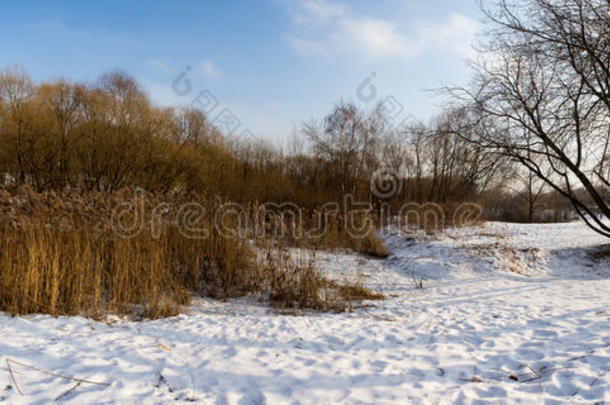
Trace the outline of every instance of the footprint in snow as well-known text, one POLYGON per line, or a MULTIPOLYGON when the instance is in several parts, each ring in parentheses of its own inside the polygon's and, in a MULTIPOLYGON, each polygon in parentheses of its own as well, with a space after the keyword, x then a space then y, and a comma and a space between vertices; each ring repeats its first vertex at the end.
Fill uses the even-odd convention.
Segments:
POLYGON ((263 393, 255 390, 248 393, 244 394, 244 396, 239 400, 238 405, 266 405, 267 402, 265 397, 263 393))

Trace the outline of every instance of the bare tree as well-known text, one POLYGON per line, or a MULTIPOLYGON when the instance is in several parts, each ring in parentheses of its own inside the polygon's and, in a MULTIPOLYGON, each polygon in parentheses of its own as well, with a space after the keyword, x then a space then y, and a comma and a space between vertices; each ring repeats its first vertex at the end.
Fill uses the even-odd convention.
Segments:
POLYGON ((79 123, 79 110, 80 110, 84 93, 82 86, 70 83, 66 80, 62 79, 54 83, 42 85, 38 90, 39 95, 43 104, 47 106, 49 116, 51 117, 52 128, 47 129, 56 131, 57 136, 53 138, 57 140, 57 164, 58 172, 55 181, 59 187, 63 187, 69 182, 69 178, 70 146, 76 128, 79 123))
MULTIPOLYGON (((569 200, 582 219, 597 232, 610 238, 610 228, 597 214, 610 218, 610 208, 606 195, 609 186, 607 153, 610 131, 610 0, 519 0, 512 2, 501 0, 492 8, 483 8, 492 25, 487 42, 483 48, 482 60, 474 64, 477 84, 471 89, 462 89, 453 93, 473 104, 471 115, 475 124, 485 128, 469 139, 484 147, 492 149, 517 161, 551 187, 569 200), (547 174, 540 163, 541 158, 551 169, 551 175, 547 174)), ((456 133, 463 134, 464 127, 454 129, 456 133)))
POLYGON ((28 166, 25 155, 25 144, 28 104, 31 100, 34 94, 34 87, 29 77, 23 68, 17 67, 7 68, 0 72, 0 123, 4 140, 2 141, 10 152, 5 156, 8 173, 13 179, 23 183, 26 179, 27 166, 28 166))
POLYGON ((328 165, 328 175, 339 177, 332 182, 337 182, 342 196, 348 193, 355 194, 359 179, 367 177, 365 172, 376 164, 376 149, 383 120, 378 115, 377 110, 368 116, 357 108, 354 104, 340 102, 335 109, 320 122, 315 121, 304 125, 303 132, 312 145, 312 152, 328 165))

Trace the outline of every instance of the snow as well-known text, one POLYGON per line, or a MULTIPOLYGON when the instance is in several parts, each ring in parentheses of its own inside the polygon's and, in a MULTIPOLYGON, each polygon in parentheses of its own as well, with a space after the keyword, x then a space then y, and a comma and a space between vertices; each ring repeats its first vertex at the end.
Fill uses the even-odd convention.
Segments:
POLYGON ((330 276, 337 279, 361 277, 373 290, 385 293, 387 300, 365 302, 348 313, 283 315, 245 299, 222 302, 200 299, 187 313, 167 319, 138 322, 112 318, 103 323, 76 317, 25 316, 13 318, 0 314, 0 400, 12 404, 43 404, 56 400, 65 403, 198 403, 229 404, 407 403, 412 404, 581 403, 610 402, 610 264, 603 254, 607 241, 579 223, 536 225, 489 223, 481 227, 452 230, 437 236, 403 234, 389 228, 384 235, 392 256, 382 261, 347 253, 318 253, 315 259, 330 276), (109 384, 77 383, 45 372, 109 384), (6 364, 6 358, 21 392, 20 396, 6 364), (415 288, 418 280, 424 288, 415 288))

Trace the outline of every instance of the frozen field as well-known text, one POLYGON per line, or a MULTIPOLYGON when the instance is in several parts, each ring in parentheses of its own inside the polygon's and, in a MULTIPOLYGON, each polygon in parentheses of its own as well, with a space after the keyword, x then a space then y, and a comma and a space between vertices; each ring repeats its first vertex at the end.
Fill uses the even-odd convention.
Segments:
POLYGON ((184 315, 151 322, 95 322, 82 318, 54 318, 46 316, 9 317, 0 315, 0 402, 19 404, 58 402, 78 404, 93 403, 151 403, 272 404, 396 403, 400 404, 473 403, 610 403, 610 250, 601 246, 608 242, 579 223, 551 225, 515 225, 491 223, 483 226, 450 232, 438 237, 390 234, 385 237, 392 256, 385 260, 373 260, 350 254, 319 254, 315 260, 334 277, 363 277, 367 285, 389 297, 385 301, 366 302, 347 314, 280 315, 245 299, 226 303, 201 300, 184 315), (56 374, 110 384, 78 383, 23 366, 20 362, 56 374), (16 383, 11 378, 6 362, 7 357, 16 383))

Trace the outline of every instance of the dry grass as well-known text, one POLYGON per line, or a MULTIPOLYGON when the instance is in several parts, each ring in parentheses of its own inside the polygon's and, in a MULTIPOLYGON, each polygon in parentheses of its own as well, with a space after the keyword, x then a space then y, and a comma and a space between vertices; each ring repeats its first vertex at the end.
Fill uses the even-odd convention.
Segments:
MULTIPOLYGON (((258 229, 263 229, 264 233, 257 235, 258 238, 271 239, 281 245, 317 250, 348 249, 369 256, 379 258, 386 258, 390 255, 382 240, 377 236, 375 221, 371 213, 354 214, 348 218, 337 212, 321 212, 317 210, 300 209, 297 220, 294 215, 287 215, 281 212, 264 217, 269 221, 264 224, 259 224, 258 229)), ((255 210, 250 210, 249 219, 253 224, 255 220, 251 218, 255 210)), ((261 205, 258 209, 265 209, 265 205, 261 205)), ((255 227, 252 223, 251 228, 255 227)))
POLYGON ((423 230, 429 235, 434 235, 445 230, 446 228, 453 227, 459 228, 473 226, 481 226, 485 223, 482 217, 482 206, 477 204, 467 203, 446 202, 444 203, 429 203, 419 204, 411 203, 404 205, 397 217, 393 217, 391 222, 403 229, 423 230))
POLYGON ((372 233, 361 239, 354 241, 356 245, 353 250, 375 258, 383 259, 388 258, 390 254, 387 248, 376 234, 372 233))
POLYGON ((258 267, 264 269, 265 281, 261 284, 265 287, 261 290, 268 296, 270 304, 281 310, 305 308, 326 311, 342 311, 350 307, 353 301, 385 299, 383 295, 375 293, 366 287, 361 279, 351 282, 347 280, 340 282, 330 280, 315 267, 315 255, 306 254, 301 250, 299 254, 290 254, 285 248, 272 247, 268 243, 258 267))
POLYGON ((469 245, 463 245, 461 248, 466 250, 470 254, 475 256, 489 259, 501 268, 517 274, 527 276, 529 273, 528 269, 533 266, 541 260, 540 249, 536 248, 514 248, 502 240, 506 238, 497 238, 500 240, 492 243, 469 245))
POLYGON ((361 282, 357 282, 353 284, 334 284, 335 287, 339 295, 347 302, 355 301, 372 300, 382 300, 386 298, 383 294, 377 293, 364 286, 361 282))
MULTIPOLYGON (((340 310, 346 306, 346 300, 369 295, 363 285, 358 291, 329 283, 310 262, 292 260, 283 253, 282 245, 262 239, 268 246, 262 258, 254 253, 246 238, 225 238, 212 225, 212 214, 221 201, 198 199, 206 207, 206 213, 190 226, 209 231, 206 238, 185 237, 174 221, 177 208, 186 200, 177 196, 160 197, 148 193, 143 201, 131 199, 134 193, 91 194, 84 197, 74 193, 35 193, 26 189, 14 196, 0 191, 0 310, 13 314, 44 313, 55 315, 80 314, 96 318, 112 313, 155 318, 176 314, 182 305, 188 304, 193 293, 223 299, 251 294, 265 297, 272 305, 282 308, 308 308, 318 310, 340 310), (155 223, 155 227, 145 226, 133 237, 122 237, 114 231, 108 219, 116 207, 129 200, 138 208, 141 203, 140 220, 145 224, 155 223), (154 209, 162 203, 167 204, 167 212, 153 221, 154 209)), ((124 218, 127 222, 135 219, 135 211, 124 218)))
MULTIPOLYGON (((108 220, 114 207, 129 199, 120 194, 91 196, 83 198, 75 194, 57 195, 53 193, 37 194, 26 190, 16 197, 2 195, 2 222, 0 226, 0 309, 16 314, 39 312, 54 314, 83 314, 97 318, 105 313, 134 314, 150 317, 166 316, 177 312, 180 305, 188 304, 191 291, 203 291, 210 294, 216 293, 216 289, 226 290, 227 279, 243 273, 248 255, 246 246, 234 240, 212 237, 207 240, 185 239, 175 227, 166 226, 157 238, 151 230, 144 227, 141 233, 127 239, 114 232, 108 220)), ((155 202, 155 196, 147 196, 151 207, 155 202)), ((150 207, 144 207, 143 213, 150 215, 150 207)), ((232 286, 239 283, 231 280, 232 286)))

